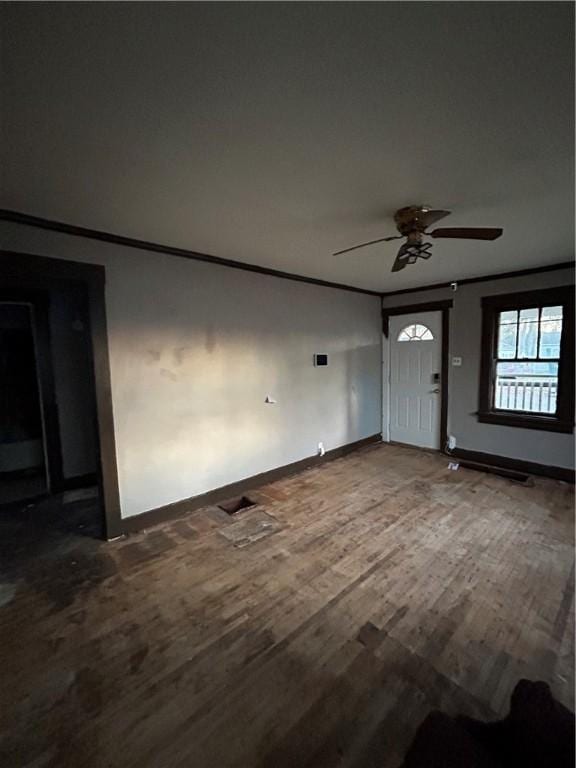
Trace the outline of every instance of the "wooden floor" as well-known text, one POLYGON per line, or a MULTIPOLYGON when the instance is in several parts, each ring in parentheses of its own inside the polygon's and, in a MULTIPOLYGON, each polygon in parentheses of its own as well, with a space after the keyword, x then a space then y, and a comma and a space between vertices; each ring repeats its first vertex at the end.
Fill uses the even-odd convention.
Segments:
POLYGON ((419 723, 432 708, 490 718, 506 714, 511 689, 521 677, 547 680, 557 698, 573 709, 573 488, 559 482, 535 479, 531 488, 472 470, 448 471, 446 457, 405 448, 377 445, 260 489, 253 495, 260 505, 233 519, 213 507, 130 538, 108 544, 70 534, 43 550, 21 551, 2 568, 0 643, 0 763, 11 768, 231 768, 397 767, 419 723), (259 541, 237 548, 221 531, 263 511, 275 518, 279 529, 259 541))

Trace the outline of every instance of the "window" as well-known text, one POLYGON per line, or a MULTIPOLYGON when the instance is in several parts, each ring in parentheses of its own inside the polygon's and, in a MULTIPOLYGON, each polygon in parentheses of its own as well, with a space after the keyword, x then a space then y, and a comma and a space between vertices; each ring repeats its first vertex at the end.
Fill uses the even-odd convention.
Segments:
POLYGON ((479 421, 568 432, 572 432, 574 417, 574 350, 573 346, 574 310, 572 289, 560 288, 483 299, 483 342, 479 421))
POLYGON ((428 341, 433 340, 434 337, 429 328, 421 324, 411 324, 400 331, 397 341, 401 342, 406 341, 428 341))

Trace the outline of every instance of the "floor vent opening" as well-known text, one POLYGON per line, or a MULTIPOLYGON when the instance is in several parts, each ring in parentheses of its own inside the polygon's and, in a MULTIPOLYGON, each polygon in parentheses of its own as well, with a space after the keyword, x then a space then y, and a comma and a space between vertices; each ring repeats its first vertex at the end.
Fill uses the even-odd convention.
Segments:
POLYGON ((240 511, 248 508, 255 507, 258 503, 246 496, 241 496, 241 497, 230 500, 218 505, 218 507, 230 515, 234 515, 240 511))

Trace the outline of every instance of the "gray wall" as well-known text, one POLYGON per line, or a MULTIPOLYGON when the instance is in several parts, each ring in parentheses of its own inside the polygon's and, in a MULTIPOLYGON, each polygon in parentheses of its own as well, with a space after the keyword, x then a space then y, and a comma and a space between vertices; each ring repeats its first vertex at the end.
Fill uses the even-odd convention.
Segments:
POLYGON ((563 434, 490 424, 479 423, 475 415, 478 408, 478 394, 480 371, 481 327, 481 297, 572 284, 574 280, 574 272, 570 270, 559 270, 542 274, 462 285, 455 293, 450 288, 428 291, 420 291, 384 298, 384 306, 394 307, 450 298, 454 301, 450 322, 450 356, 462 356, 462 367, 449 367, 449 380, 448 432, 456 437, 458 447, 528 461, 566 468, 574 468, 574 435, 563 434))
POLYGON ((0 222, 1 248, 106 265, 106 298, 115 429, 122 513, 125 517, 186 498, 315 454, 320 440, 327 451, 381 431, 381 337, 380 300, 375 297, 315 286, 43 231, 22 225, 0 222), (329 353, 330 361, 328 368, 314 368, 312 363, 315 352, 329 353), (267 394, 278 400, 274 406, 264 403, 267 394))

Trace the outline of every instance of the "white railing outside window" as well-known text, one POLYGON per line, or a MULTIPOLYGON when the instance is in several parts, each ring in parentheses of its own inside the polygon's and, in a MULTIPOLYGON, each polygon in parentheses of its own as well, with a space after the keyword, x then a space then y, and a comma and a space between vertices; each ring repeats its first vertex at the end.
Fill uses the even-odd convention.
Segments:
POLYGON ((510 375, 508 376, 498 376, 495 389, 495 407, 498 409, 555 414, 557 405, 557 377, 530 375, 510 375))

